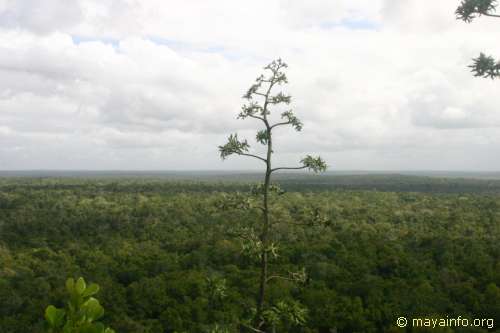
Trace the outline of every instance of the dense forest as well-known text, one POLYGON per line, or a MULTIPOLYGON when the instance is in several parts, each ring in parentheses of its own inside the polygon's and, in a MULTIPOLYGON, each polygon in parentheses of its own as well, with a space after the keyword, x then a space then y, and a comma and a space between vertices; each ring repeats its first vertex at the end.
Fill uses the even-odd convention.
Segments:
MULTIPOLYGON (((254 257, 246 251, 244 232, 249 235, 258 218, 258 211, 225 205, 234 198, 252 198, 247 185, 241 182, 193 181, 135 178, 96 178, 4 178, 0 180, 0 329, 2 333, 43 332, 43 312, 48 304, 64 306, 66 278, 81 276, 102 286, 98 297, 106 311, 103 321, 117 332, 237 332, 241 322, 252 315, 258 283, 258 266, 254 257)), ((408 332, 425 330, 398 329, 395 324, 398 316, 491 318, 500 324, 500 196, 479 180, 466 181, 410 177, 392 177, 386 184, 399 184, 401 191, 366 190, 361 177, 343 188, 323 184, 319 188, 310 182, 289 176, 282 179, 287 192, 274 195, 272 202, 272 215, 278 252, 272 263, 273 275, 301 271, 308 277, 299 283, 277 278, 270 283, 269 302, 277 307, 283 303, 303 309, 303 323, 285 317, 276 328, 276 332, 408 332), (432 192, 407 192, 412 184, 418 190, 422 184, 433 183, 432 192)), ((437 332, 479 332, 496 331, 486 327, 433 329, 437 332)), ((369 183, 380 182, 377 175, 369 183)))

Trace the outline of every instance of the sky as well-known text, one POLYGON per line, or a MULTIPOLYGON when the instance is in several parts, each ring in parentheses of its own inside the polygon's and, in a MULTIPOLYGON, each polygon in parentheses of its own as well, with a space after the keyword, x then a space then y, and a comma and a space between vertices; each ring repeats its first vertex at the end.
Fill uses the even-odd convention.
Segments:
POLYGON ((242 157, 221 160, 217 149, 232 132, 248 139, 257 155, 264 148, 253 139, 262 125, 255 119, 238 120, 237 115, 245 101, 242 96, 271 60, 281 58, 289 65, 287 72, 289 83, 282 89, 293 96, 291 107, 304 124, 302 133, 280 127, 274 135, 274 166, 296 166, 305 154, 321 155, 333 170, 459 170, 500 171, 500 80, 474 78, 467 67, 480 52, 500 56, 500 19, 483 17, 469 24, 456 20, 454 13, 459 0, 424 1, 420 0, 186 0, 182 1, 164 0, 0 0, 0 170, 230 170, 263 168, 260 161, 242 157))

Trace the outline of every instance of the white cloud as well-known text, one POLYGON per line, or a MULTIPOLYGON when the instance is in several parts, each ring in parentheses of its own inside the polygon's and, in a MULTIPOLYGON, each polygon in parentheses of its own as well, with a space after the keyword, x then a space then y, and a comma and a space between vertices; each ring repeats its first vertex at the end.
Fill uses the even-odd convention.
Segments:
POLYGON ((4 0, 0 2, 0 26, 15 29, 25 29, 36 33, 43 34, 49 33, 58 30, 69 28, 78 23, 82 18, 82 10, 78 1, 50 0, 39 1, 23 0, 4 0))
POLYGON ((252 130, 258 123, 235 120, 242 102, 241 96, 268 61, 281 55, 289 64, 290 90, 296 112, 306 123, 303 133, 283 130, 277 133, 278 163, 295 163, 303 153, 316 151, 326 155, 334 167, 360 169, 435 168, 434 156, 444 158, 437 166, 457 169, 466 167, 499 169, 500 160, 492 160, 487 147, 494 149, 500 142, 497 130, 500 125, 498 82, 473 78, 466 67, 481 50, 500 56, 500 47, 494 33, 483 33, 498 26, 500 22, 482 18, 470 25, 454 20, 455 0, 428 3, 416 0, 301 1, 285 0, 242 2, 225 0, 180 2, 176 1, 75 0, 71 6, 56 0, 33 5, 28 1, 0 0, 0 168, 124 168, 156 169, 251 168, 259 166, 242 158, 223 163, 218 160, 217 147, 230 132, 241 131, 252 138, 252 130), (483 163, 464 165, 460 160, 472 153, 483 163))

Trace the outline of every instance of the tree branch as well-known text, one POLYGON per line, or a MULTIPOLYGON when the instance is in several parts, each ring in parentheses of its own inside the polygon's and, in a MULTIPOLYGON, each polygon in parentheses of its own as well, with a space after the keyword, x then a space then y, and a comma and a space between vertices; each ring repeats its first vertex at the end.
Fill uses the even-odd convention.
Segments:
POLYGON ((491 17, 500 18, 500 15, 486 13, 482 13, 482 15, 491 17))
POLYGON ((299 170, 307 168, 307 166, 302 166, 300 167, 281 167, 272 169, 271 172, 277 171, 280 170, 299 170))
POLYGON ((285 122, 283 122, 277 123, 271 126, 270 128, 272 129, 279 126, 293 124, 289 121, 285 122))
POLYGON ((267 119, 267 107, 269 103, 269 96, 274 85, 275 85, 276 81, 276 78, 274 70, 273 72, 273 76, 269 81, 269 86, 267 91, 265 95, 264 94, 265 99, 264 103, 263 112, 264 122, 268 131, 272 130, 267 119))
POLYGON ((269 276, 266 281, 268 282, 273 279, 280 279, 290 281, 294 282, 292 281, 295 281, 291 278, 286 277, 277 275, 272 275, 274 276, 269 276))
POLYGON ((256 119, 260 119, 258 120, 264 121, 264 118, 258 116, 252 115, 247 115, 250 117, 256 119))
POLYGON ((236 153, 239 155, 251 157, 258 159, 264 162, 265 163, 267 163, 267 160, 266 159, 256 155, 245 153, 236 153))
MULTIPOLYGON (((261 330, 248 325, 244 323, 240 323, 241 326, 242 324, 242 326, 247 328, 253 331, 253 332, 262 333, 266 333, 266 332, 261 330)), ((259 322, 259 327, 263 325, 263 322, 261 322, 260 324, 259 322)))

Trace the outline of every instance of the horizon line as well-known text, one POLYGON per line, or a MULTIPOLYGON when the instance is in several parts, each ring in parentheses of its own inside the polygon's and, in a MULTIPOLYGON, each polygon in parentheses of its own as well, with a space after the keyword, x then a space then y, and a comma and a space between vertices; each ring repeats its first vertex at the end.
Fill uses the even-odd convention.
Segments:
MULTIPOLYGON (((0 169, 0 173, 3 172, 142 172, 180 172, 180 173, 184 172, 188 173, 193 172, 241 172, 260 173, 262 169, 56 169, 42 168, 38 169, 0 169)), ((328 170, 322 173, 343 172, 373 172, 382 173, 405 172, 435 172, 439 173, 443 172, 456 173, 500 173, 500 170, 477 170, 431 169, 335 169, 333 170, 328 170)), ((303 170, 284 170, 279 173, 311 173, 311 171, 303 170)))

